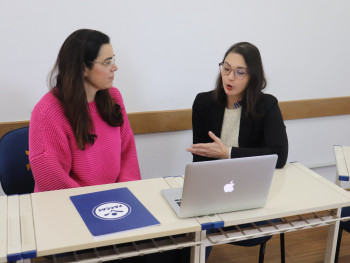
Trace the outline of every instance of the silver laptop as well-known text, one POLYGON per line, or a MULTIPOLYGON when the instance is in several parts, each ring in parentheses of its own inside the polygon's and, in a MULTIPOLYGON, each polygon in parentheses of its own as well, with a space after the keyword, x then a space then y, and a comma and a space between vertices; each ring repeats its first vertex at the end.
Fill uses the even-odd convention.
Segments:
POLYGON ((266 202, 271 184, 277 160, 277 154, 269 155, 220 160, 191 163, 186 166, 183 188, 163 189, 162 194, 180 218, 199 216, 263 207, 266 202))

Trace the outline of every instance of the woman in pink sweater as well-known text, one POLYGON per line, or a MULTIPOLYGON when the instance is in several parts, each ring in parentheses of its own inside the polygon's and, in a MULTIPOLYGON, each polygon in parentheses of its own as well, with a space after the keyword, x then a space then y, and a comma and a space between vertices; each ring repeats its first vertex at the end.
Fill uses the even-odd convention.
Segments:
POLYGON ((115 63, 115 56, 108 36, 98 31, 85 29, 74 31, 65 41, 59 52, 56 63, 50 76, 51 84, 51 90, 37 103, 31 115, 29 137, 29 158, 35 182, 35 192, 54 190, 136 180, 141 179, 137 157, 134 138, 126 113, 121 94, 117 89, 112 87, 115 71, 119 69, 115 63))

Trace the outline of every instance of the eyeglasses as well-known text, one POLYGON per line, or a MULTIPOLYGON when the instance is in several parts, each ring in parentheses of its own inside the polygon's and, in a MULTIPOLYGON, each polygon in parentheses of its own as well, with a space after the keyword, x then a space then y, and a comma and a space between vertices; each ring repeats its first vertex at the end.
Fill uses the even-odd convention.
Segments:
POLYGON ((100 62, 98 61, 94 61, 90 63, 98 63, 104 65, 104 66, 112 68, 112 67, 115 63, 115 55, 113 55, 113 57, 105 59, 105 60, 100 62))
POLYGON ((219 66, 221 74, 225 76, 230 75, 233 70, 234 76, 236 78, 242 80, 245 78, 248 73, 248 70, 245 68, 240 68, 232 69, 231 66, 224 62, 220 62, 222 63, 219 63, 219 66))

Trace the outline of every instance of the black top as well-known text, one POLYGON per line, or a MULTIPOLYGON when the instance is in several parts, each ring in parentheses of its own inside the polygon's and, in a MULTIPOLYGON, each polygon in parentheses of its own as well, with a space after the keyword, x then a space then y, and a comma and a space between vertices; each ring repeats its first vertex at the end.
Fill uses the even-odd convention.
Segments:
MULTIPOLYGON (((250 117, 246 117, 246 105, 244 100, 241 101, 242 107, 238 142, 240 147, 232 147, 231 158, 246 157, 273 154, 278 154, 277 168, 281 168, 286 164, 288 153, 288 141, 285 127, 277 99, 273 96, 269 94, 262 94, 262 95, 256 106, 257 113, 262 114, 260 118, 254 119, 250 117)), ((214 100, 213 91, 200 93, 196 97, 192 107, 193 143, 208 143, 214 141, 209 137, 208 132, 211 131, 218 137, 220 137, 222 128, 225 106, 221 105, 214 100)), ((212 160, 214 159, 196 155, 193 155, 193 162, 212 160)))

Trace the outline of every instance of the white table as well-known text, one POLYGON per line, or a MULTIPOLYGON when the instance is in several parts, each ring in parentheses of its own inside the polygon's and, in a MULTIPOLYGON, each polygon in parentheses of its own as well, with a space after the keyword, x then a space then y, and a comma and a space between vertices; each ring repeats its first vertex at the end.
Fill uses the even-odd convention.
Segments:
POLYGON ((338 145, 334 146, 334 151, 336 160, 337 172, 336 180, 336 184, 340 186, 341 185, 341 181, 349 181, 350 167, 350 146, 343 146, 338 145))
MULTIPOLYGON (((203 242, 202 246, 214 245, 247 239, 261 236, 272 235, 287 232, 322 226, 329 225, 329 231, 325 258, 325 262, 333 262, 335 253, 336 241, 338 230, 340 208, 349 204, 349 193, 299 163, 287 164, 284 169, 276 170, 267 202, 264 208, 228 213, 218 215, 227 226, 233 226, 245 223, 265 220, 277 218, 282 218, 282 223, 269 225, 242 232, 238 231, 233 231, 209 235, 203 242), (333 210, 329 213, 318 213, 324 210, 333 210), (291 219, 288 218, 296 215, 302 215, 291 219)), ((204 258, 204 249, 202 249, 201 257, 204 258)))
MULTIPOLYGON (((333 262, 339 218, 339 208, 350 205, 350 194, 341 188, 298 163, 287 164, 285 168, 276 170, 267 202, 264 208, 241 211, 188 219, 179 219, 162 196, 161 189, 181 186, 184 178, 180 177, 161 178, 130 182, 55 191, 31 194, 32 218, 26 213, 20 213, 26 224, 22 224, 21 248, 24 249, 23 240, 34 241, 35 252, 38 257, 73 251, 77 251, 76 256, 81 256, 79 262, 97 262, 103 260, 139 255, 184 247, 192 247, 192 262, 204 262, 204 252, 206 246, 214 245, 266 235, 270 235, 326 225, 330 225, 325 262, 333 262), (160 221, 161 225, 123 232, 101 239, 94 239, 83 222, 68 196, 111 189, 120 187, 128 187, 150 212, 160 221), (265 220, 274 218, 282 218, 283 222, 279 224, 264 226, 246 231, 226 231, 225 227, 265 220), (208 235, 201 229, 209 223, 215 226, 224 226, 219 233, 208 235), (131 242, 131 250, 124 251, 118 250, 118 245, 131 242), (117 251, 111 253, 99 248, 116 245, 117 251), (156 240, 161 237, 169 237, 170 243, 156 240), (80 253, 80 250, 95 248, 92 252, 80 253), (328 209, 332 214, 318 212, 328 209), (145 240, 142 246, 137 242, 145 240), (178 238, 179 233, 185 235, 178 238), (90 256, 86 260, 81 257, 90 256)), ((28 213, 28 207, 20 206, 20 210, 25 208, 28 213)), ((75 259, 67 257, 66 262, 75 259)))

